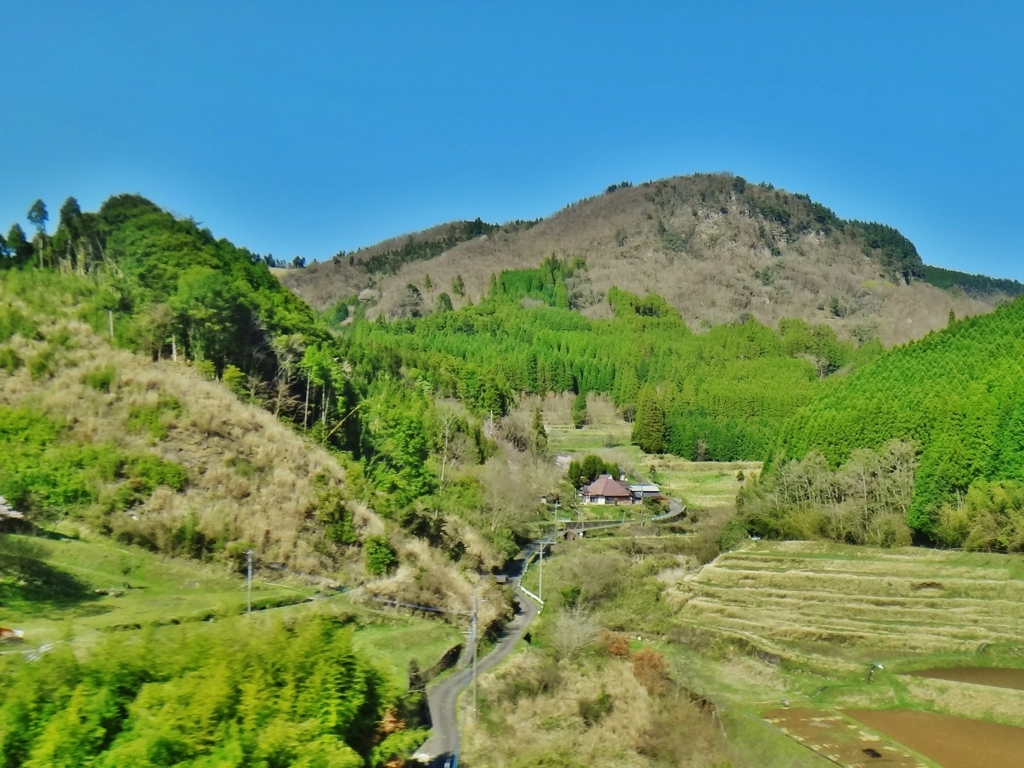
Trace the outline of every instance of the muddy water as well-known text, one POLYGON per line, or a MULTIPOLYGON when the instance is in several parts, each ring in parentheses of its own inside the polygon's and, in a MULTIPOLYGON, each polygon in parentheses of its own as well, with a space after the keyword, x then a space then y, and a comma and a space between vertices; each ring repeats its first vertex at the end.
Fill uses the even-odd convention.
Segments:
POLYGON ((909 710, 876 711, 864 710, 843 710, 844 714, 891 738, 938 763, 944 768, 1020 768, 1024 763, 1024 728, 1020 728, 945 715, 909 710))
POLYGON ((918 768, 921 762, 903 748, 883 742, 878 736, 854 725, 835 712, 794 708, 770 711, 763 714, 764 719, 790 737, 834 763, 855 768, 918 768))
POLYGON ((959 667, 952 668, 934 668, 908 673, 913 676, 944 680, 1020 690, 1024 690, 1024 670, 1007 668, 959 667))

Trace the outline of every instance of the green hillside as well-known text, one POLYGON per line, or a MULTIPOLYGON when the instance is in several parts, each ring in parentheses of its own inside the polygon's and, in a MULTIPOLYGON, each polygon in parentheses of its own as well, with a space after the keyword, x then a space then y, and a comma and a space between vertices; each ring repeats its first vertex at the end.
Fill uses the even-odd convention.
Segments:
POLYGON ((881 449, 891 439, 912 441, 920 451, 912 504, 907 518, 913 531, 960 545, 978 520, 955 521, 954 507, 968 518, 983 511, 995 515, 984 524, 1011 537, 1001 547, 1019 548, 1020 537, 1016 515, 1022 505, 1017 485, 1024 478, 1024 303, 1020 299, 991 314, 953 323, 949 328, 886 354, 845 378, 836 378, 788 422, 781 436, 779 458, 801 458, 817 450, 834 466, 846 461, 857 448, 881 449), (1005 481, 997 491, 978 481, 1005 481))
POLYGON ((590 320, 570 310, 567 280, 587 269, 582 259, 571 263, 548 259, 540 269, 505 272, 495 279, 489 297, 479 305, 391 323, 357 322, 344 333, 345 356, 355 363, 354 377, 370 379, 387 370, 397 376, 402 371, 427 385, 434 394, 458 397, 480 415, 503 414, 520 393, 609 393, 624 414, 636 420, 635 440, 648 452, 671 452, 691 459, 728 460, 762 458, 776 437, 781 424, 818 391, 822 377, 880 352, 876 343, 860 347, 838 341, 830 329, 796 320, 782 322, 777 332, 752 321, 715 327, 703 334, 692 333, 677 311, 656 295, 641 298, 614 288, 607 297, 615 315, 609 320, 590 320))
POLYGON ((302 419, 312 425, 328 411, 345 410, 342 378, 319 351, 330 335, 317 326, 316 314, 291 292, 283 288, 269 270, 270 256, 263 257, 215 236, 191 219, 179 219, 139 195, 119 195, 106 200, 96 213, 83 212, 72 197, 62 205, 55 232, 47 233, 45 210, 34 237, 29 241, 16 223, 0 246, 0 273, 8 291, 33 310, 48 315, 73 305, 74 313, 101 335, 112 335, 114 344, 157 359, 175 357, 189 360, 208 376, 222 378, 234 390, 277 400, 275 409, 299 419, 299 407, 287 394, 303 399, 302 419), (309 381, 312 398, 306 400, 309 381))
POLYGON ((427 666, 460 639, 457 629, 421 618, 385 616, 332 591, 319 591, 297 576, 272 583, 256 578, 252 595, 253 614, 248 616, 245 579, 214 565, 171 559, 66 526, 45 536, 0 535, 0 602, 5 626, 17 626, 25 632, 25 645, 4 645, 0 655, 0 766, 123 766, 380 766, 409 752, 427 737, 421 726, 422 693, 406 690, 406 664, 414 657, 427 666))

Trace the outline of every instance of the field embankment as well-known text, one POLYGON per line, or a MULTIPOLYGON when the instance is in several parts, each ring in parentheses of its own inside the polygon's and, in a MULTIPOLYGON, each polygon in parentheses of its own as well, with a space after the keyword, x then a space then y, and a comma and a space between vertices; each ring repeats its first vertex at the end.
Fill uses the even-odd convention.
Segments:
POLYGON ((1002 555, 967 554, 920 549, 887 550, 803 542, 774 543, 760 542, 726 554, 694 573, 686 575, 669 590, 668 598, 679 606, 678 620, 750 642, 763 650, 799 662, 858 666, 892 656, 983 652, 1016 647, 1024 621, 1024 564, 1002 555))

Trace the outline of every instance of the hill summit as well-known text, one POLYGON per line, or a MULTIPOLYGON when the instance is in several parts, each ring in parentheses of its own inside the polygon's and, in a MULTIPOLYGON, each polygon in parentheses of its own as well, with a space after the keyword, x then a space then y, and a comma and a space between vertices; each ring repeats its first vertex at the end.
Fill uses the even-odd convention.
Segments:
POLYGON ((891 226, 842 219, 807 196, 781 191, 766 183, 752 184, 732 174, 698 174, 635 185, 626 182, 608 187, 605 193, 573 203, 543 220, 494 225, 479 221, 450 223, 334 257, 331 261, 279 274, 284 284, 317 309, 363 307, 369 317, 381 314, 391 318, 427 313, 446 292, 456 307, 469 300, 478 301, 488 290, 491 278, 505 270, 537 267, 546 257, 584 257, 588 268, 571 288, 571 306, 591 317, 610 316, 607 292, 613 286, 639 294, 650 292, 665 296, 694 330, 750 318, 774 327, 783 316, 831 325, 842 337, 864 340, 877 336, 888 346, 917 338, 946 324, 951 310, 957 317, 984 313, 1024 290, 1022 283, 968 275, 925 265, 913 244, 891 226))

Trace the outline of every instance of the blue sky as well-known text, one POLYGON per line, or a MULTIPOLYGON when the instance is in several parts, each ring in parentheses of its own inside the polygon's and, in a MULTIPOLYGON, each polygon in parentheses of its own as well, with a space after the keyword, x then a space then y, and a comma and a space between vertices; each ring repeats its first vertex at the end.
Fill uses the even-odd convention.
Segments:
POLYGON ((320 258, 443 221, 478 216, 490 221, 541 217, 620 180, 640 181, 693 172, 725 170, 807 194, 845 216, 895 225, 915 242, 927 263, 1024 280, 1020 233, 1024 230, 1024 4, 924 2, 454 2, 189 2, 0 2, 5 31, 0 53, 0 227, 20 218, 38 196, 55 212, 69 194, 91 210, 112 193, 135 191, 259 253, 320 258))

